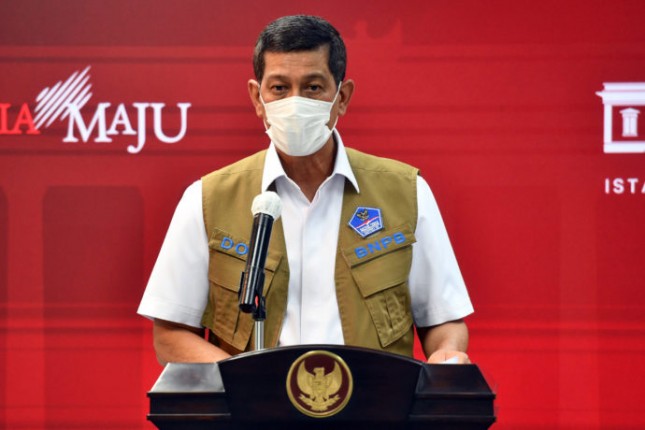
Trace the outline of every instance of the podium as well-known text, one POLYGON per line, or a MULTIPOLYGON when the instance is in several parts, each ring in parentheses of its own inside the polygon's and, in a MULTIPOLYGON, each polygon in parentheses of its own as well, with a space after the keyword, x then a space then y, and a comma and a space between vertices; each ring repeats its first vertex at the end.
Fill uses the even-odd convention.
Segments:
POLYGON ((407 357, 361 348, 331 345, 308 345, 270 349, 242 354, 216 363, 193 364, 169 362, 148 395, 150 402, 149 420, 162 430, 191 429, 229 430, 258 429, 423 429, 444 430, 489 428, 495 420, 493 403, 495 396, 476 365, 430 365, 407 357))

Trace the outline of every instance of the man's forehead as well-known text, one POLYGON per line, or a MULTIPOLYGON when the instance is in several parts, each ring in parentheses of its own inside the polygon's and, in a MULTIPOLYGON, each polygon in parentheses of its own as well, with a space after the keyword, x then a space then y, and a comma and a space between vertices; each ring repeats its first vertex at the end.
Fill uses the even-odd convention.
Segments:
POLYGON ((264 79, 281 78, 316 78, 333 79, 328 63, 328 47, 324 46, 315 50, 305 51, 281 52, 264 52, 264 79))

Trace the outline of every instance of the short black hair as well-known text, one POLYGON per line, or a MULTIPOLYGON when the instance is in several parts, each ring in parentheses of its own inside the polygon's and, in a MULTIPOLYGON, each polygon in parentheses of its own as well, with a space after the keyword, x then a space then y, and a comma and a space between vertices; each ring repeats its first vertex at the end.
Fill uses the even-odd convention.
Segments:
POLYGON ((337 85, 345 78, 346 66, 346 50, 345 45, 338 31, 327 21, 320 17, 305 15, 295 15, 282 17, 268 24, 260 35, 256 43, 253 59, 254 72, 257 80, 261 83, 264 73, 265 63, 264 56, 265 52, 273 52, 282 53, 315 50, 322 46, 328 46, 329 51, 328 66, 337 85))

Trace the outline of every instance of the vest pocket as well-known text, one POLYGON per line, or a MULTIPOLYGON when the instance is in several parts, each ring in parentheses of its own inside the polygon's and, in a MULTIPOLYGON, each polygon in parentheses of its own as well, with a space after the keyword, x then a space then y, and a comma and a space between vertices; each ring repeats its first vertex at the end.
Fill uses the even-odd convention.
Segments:
POLYGON ((242 313, 239 309, 239 301, 238 296, 240 276, 245 267, 245 261, 225 253, 211 250, 209 269, 209 281, 210 287, 208 308, 209 312, 207 325, 218 338, 240 351, 245 351, 251 332, 253 323, 251 314, 242 313))
POLYGON ((365 302, 378 335, 381 346, 385 348, 398 340, 409 331, 413 323, 409 292, 407 282, 411 265, 412 253, 412 243, 416 240, 408 227, 402 230, 406 240, 401 240, 399 246, 393 246, 379 252, 364 259, 356 258, 356 247, 346 248, 343 252, 350 265, 352 277, 356 284, 365 302))
MULTIPOLYGON (((249 243, 237 239, 220 230, 215 230, 209 242, 210 252, 209 270, 208 274, 210 287, 208 304, 204 315, 203 322, 205 326, 209 327, 218 339, 230 345, 238 351, 246 351, 253 328, 254 322, 251 313, 244 313, 239 310, 239 293, 241 275, 245 268, 247 254, 239 255, 241 247, 230 246, 232 244, 242 244, 249 243)), ((280 260, 275 255, 267 258, 265 273, 264 296, 268 291, 276 268, 280 260)))

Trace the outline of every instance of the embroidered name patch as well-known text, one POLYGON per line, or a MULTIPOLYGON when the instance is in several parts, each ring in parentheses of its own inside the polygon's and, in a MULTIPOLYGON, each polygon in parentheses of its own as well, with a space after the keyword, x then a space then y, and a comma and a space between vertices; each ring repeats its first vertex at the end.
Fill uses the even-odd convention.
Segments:
POLYGON ((231 238, 227 237, 223 237, 220 244, 221 248, 227 251, 232 250, 241 257, 247 254, 249 250, 248 244, 241 242, 236 244, 231 238))
POLYGON ((374 233, 383 229, 383 223, 380 209, 376 208, 358 207, 349 222, 349 226, 361 236, 364 238, 374 233))
POLYGON ((360 246, 354 249, 356 256, 360 259, 365 257, 369 255, 385 251, 392 243, 399 245, 405 243, 406 239, 405 235, 401 232, 396 232, 390 236, 385 236, 373 242, 368 243, 364 246, 360 246))

